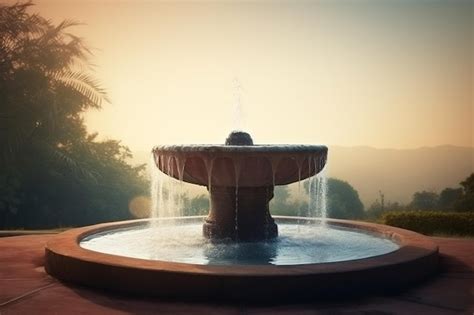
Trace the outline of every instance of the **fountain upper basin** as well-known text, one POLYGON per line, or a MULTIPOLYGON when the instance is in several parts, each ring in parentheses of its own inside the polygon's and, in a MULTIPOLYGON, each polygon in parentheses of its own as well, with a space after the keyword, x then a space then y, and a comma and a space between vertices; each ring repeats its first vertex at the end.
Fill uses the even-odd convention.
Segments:
POLYGON ((158 146, 153 149, 154 161, 159 170, 171 177, 194 184, 207 186, 210 194, 211 206, 209 210, 209 214, 203 227, 203 233, 207 238, 220 239, 230 238, 237 241, 257 241, 275 238, 278 234, 278 228, 270 214, 269 207, 269 202, 273 197, 274 186, 287 184, 308 178, 320 172, 326 163, 327 155, 327 147, 315 145, 254 145, 250 134, 242 131, 234 131, 229 134, 224 145, 186 145, 158 146))
POLYGON ((323 169, 327 158, 327 147, 320 145, 173 145, 169 146, 158 146, 153 149, 155 163, 160 170, 170 176, 194 184, 206 186, 237 187, 260 187, 289 184, 313 176, 323 169))

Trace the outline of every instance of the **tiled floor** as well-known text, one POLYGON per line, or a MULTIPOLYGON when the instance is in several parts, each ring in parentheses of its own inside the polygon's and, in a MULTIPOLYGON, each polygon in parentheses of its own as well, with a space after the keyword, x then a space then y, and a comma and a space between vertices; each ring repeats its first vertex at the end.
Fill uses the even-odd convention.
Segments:
POLYGON ((316 296, 313 303, 299 304, 281 304, 267 305, 194 303, 179 301, 162 300, 155 298, 128 297, 61 283, 45 273, 43 266, 44 245, 52 235, 32 235, 0 238, 0 315, 13 314, 197 314, 352 314, 474 314, 474 239, 433 238, 440 248, 442 269, 439 275, 400 294, 392 295, 381 292, 376 296, 354 299, 341 299, 329 301, 318 301, 316 296))

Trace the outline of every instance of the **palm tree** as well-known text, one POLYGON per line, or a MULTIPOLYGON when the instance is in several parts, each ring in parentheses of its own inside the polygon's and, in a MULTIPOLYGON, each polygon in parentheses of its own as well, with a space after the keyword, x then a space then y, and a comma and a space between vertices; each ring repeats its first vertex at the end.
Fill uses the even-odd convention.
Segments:
POLYGON ((107 101, 106 93, 90 74, 91 66, 87 61, 91 54, 82 39, 68 32, 71 27, 78 24, 71 21, 64 21, 58 25, 53 25, 51 21, 36 14, 29 13, 28 9, 32 6, 31 2, 0 6, 0 167, 11 163, 26 148, 37 146, 48 148, 53 159, 69 165, 69 167, 77 170, 79 164, 70 158, 65 149, 72 138, 68 133, 72 132, 71 125, 75 125, 76 129, 84 129, 81 114, 89 108, 100 108, 103 101, 107 101))
POLYGON ((86 110, 100 108, 103 102, 108 100, 105 92, 91 74, 93 69, 89 62, 91 54, 82 39, 68 32, 77 22, 65 21, 57 25, 39 15, 30 13, 31 2, 0 6, 0 227, 26 227, 37 228, 52 227, 64 224, 68 226, 90 224, 109 220, 130 219, 128 204, 136 196, 147 192, 146 180, 143 176, 143 166, 134 167, 128 164, 131 154, 129 149, 116 140, 97 141, 97 134, 89 134, 82 117, 86 110))

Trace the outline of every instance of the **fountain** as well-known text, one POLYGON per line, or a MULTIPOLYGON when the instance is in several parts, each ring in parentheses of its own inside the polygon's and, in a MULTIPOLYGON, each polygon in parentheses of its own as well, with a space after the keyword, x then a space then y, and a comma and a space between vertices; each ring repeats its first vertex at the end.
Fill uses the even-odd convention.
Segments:
POLYGON ((327 153, 327 148, 323 146, 290 146, 254 145, 250 134, 240 131, 230 133, 223 146, 159 146, 153 150, 156 166, 164 173, 179 180, 194 184, 207 186, 210 195, 211 205, 209 213, 203 227, 203 233, 207 238, 216 239, 228 238, 243 241, 255 241, 275 238, 278 234, 277 226, 270 214, 269 207, 269 202, 273 197, 273 190, 275 185, 283 185, 302 180, 318 173, 325 165, 327 153))
MULTIPOLYGON (((69 230, 56 236, 46 247, 46 271, 61 280, 128 293, 166 297, 236 300, 313 299, 317 297, 357 294, 380 290, 404 288, 434 273, 437 267, 437 246, 429 239, 414 232, 372 223, 329 219, 323 217, 272 217, 269 208, 275 185, 284 185, 310 178, 309 190, 310 207, 314 208, 315 195, 324 196, 324 178, 314 180, 326 163, 328 147, 311 145, 255 145, 249 133, 238 131, 230 134, 223 145, 200 145, 158 146, 153 149, 153 162, 160 172, 173 180, 206 186, 210 196, 210 209, 207 217, 177 217, 169 216, 176 204, 172 191, 165 191, 161 182, 153 182, 155 207, 164 208, 164 196, 167 195, 167 217, 109 223, 69 230)), ((318 198, 320 208, 325 208, 325 198, 318 198)))

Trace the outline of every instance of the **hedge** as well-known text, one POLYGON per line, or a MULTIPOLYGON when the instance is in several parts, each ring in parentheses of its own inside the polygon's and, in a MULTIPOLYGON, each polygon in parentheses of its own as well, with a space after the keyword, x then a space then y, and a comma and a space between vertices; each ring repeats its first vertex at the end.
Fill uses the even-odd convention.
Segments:
POLYGON ((386 213, 383 217, 383 223, 389 225, 406 229, 429 235, 438 234, 465 235, 474 235, 474 212, 453 212, 431 211, 393 211, 386 213))

